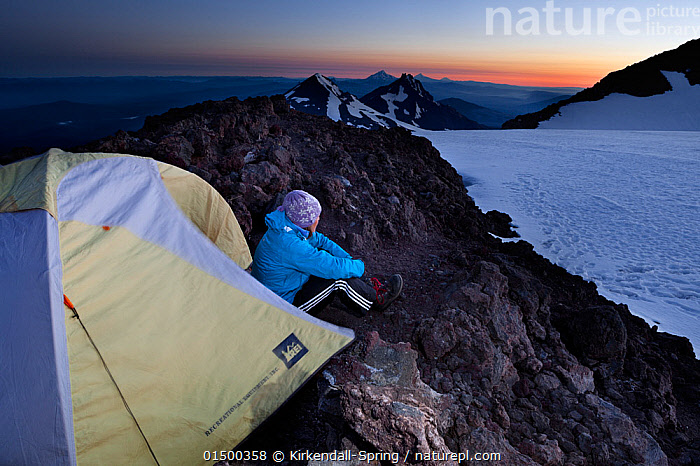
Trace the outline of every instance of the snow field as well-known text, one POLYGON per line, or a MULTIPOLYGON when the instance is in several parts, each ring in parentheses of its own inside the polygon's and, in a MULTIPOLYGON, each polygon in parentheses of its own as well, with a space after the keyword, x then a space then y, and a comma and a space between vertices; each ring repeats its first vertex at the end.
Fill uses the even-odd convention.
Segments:
POLYGON ((601 294, 614 301, 628 304, 632 312, 663 331, 688 337, 696 349, 700 347, 700 185, 700 132, 655 132, 564 130, 519 130, 515 131, 486 131, 416 132, 431 140, 445 158, 470 182, 469 192, 483 211, 498 210, 510 214, 522 237, 533 245, 539 253, 573 273, 596 283, 601 294))

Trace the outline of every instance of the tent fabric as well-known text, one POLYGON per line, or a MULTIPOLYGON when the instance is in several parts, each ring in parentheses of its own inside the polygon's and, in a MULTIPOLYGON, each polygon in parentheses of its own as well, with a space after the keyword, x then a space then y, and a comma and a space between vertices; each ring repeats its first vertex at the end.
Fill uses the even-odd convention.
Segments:
MULTIPOLYGON (((243 268, 247 268, 253 261, 239 225, 223 198, 207 183, 196 175, 168 164, 157 162, 161 177, 169 193, 187 217, 224 252, 243 268)), ((125 156, 121 154, 111 154, 99 153, 77 154, 67 153, 57 149, 52 149, 43 155, 24 160, 4 167, 0 171, 0 212, 12 212, 33 209, 44 209, 56 218, 56 204, 55 189, 67 172, 79 164, 90 161, 125 156)), ((140 159, 139 157, 127 156, 131 158, 140 159)))
POLYGON ((70 169, 79 164, 91 160, 125 156, 120 154, 105 154, 99 153, 77 154, 64 152, 58 149, 51 149, 45 154, 2 167, 0 171, 0 212, 11 212, 34 209, 42 209, 47 211, 56 218, 56 204, 55 189, 62 178, 70 169))
MULTIPOLYGON (((63 440, 45 438, 40 441, 64 449, 66 462, 154 464, 149 447, 161 464, 202 464, 202 451, 233 448, 278 407, 334 354, 350 343, 354 333, 310 317, 265 288, 242 269, 251 255, 236 242, 241 238, 240 227, 220 218, 234 215, 222 207, 220 197, 180 170, 144 158, 90 154, 83 156, 52 151, 44 156, 75 161, 48 161, 61 172, 47 177, 57 182, 53 189, 37 189, 25 180, 42 178, 26 174, 53 173, 41 167, 48 162, 35 159, 9 176, 0 169, 0 180, 16 179, 22 188, 0 186, 0 206, 28 207, 33 203, 53 208, 53 218, 43 211, 5 213, 2 218, 40 212, 58 235, 53 245, 30 227, 21 232, 11 224, 0 230, 0 236, 46 242, 45 250, 19 259, 0 249, 0 263, 12 269, 14 261, 41 261, 60 250, 59 281, 47 292, 54 306, 64 292, 76 306, 80 321, 60 305, 62 328, 52 330, 56 348, 62 349, 70 370, 70 407, 63 440), (103 357, 119 389, 114 385, 98 356, 103 357), (98 354, 81 326, 82 322, 99 350, 98 354), (199 199, 187 200, 187 186, 196 186, 190 193, 199 199), (126 400, 136 422, 123 405, 126 400), (217 241, 229 250, 224 253, 217 245, 217 241), (20 195, 29 192, 32 203, 20 195)), ((24 303, 22 293, 15 300, 21 314, 48 312, 44 305, 24 303)), ((28 289, 45 287, 30 275, 25 280, 28 289)), ((60 359, 45 349, 39 358, 60 359)), ((0 380, 6 379, 6 366, 0 364, 0 380)), ((65 401, 54 403, 66 412, 65 401)), ((7 459, 0 450, 0 464, 7 459)))
POLYGON ((57 223, 45 210, 34 210, 20 213, 0 213, 0 414, 0 464, 75 464, 76 458, 73 434, 68 360, 62 294, 62 274, 57 223))
POLYGON ((239 225, 234 216, 230 214, 230 207, 214 188, 198 176, 174 166, 158 162, 158 168, 165 187, 183 212, 217 247, 231 258, 244 269, 248 268, 252 262, 251 254, 239 225))

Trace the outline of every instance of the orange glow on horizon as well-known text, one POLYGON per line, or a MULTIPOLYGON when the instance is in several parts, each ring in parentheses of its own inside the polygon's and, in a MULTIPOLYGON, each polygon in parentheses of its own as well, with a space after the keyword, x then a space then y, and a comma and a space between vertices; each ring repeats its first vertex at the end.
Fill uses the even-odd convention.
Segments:
MULTIPOLYGON (((422 74, 430 78, 437 79, 447 78, 454 81, 465 81, 486 82, 521 86, 586 88, 594 85, 614 69, 606 70, 585 69, 575 70, 558 70, 554 72, 536 71, 532 69, 525 69, 519 70, 515 68, 506 71, 491 69, 478 69, 472 68, 467 71, 456 69, 432 69, 414 64, 405 67, 379 64, 373 67, 364 64, 357 67, 339 65, 331 66, 320 64, 316 66, 310 64, 299 67, 307 71, 296 71, 287 72, 284 76, 296 78, 305 78, 317 72, 321 74, 338 78, 362 79, 381 70, 385 70, 388 74, 398 77, 403 73, 409 73, 415 75, 422 74)), ((279 76, 279 73, 266 73, 265 76, 279 76)))
POLYGON ((403 73, 421 74, 436 79, 446 78, 458 81, 473 81, 526 86, 587 88, 592 86, 612 71, 618 70, 632 63, 631 59, 614 55, 590 57, 565 55, 515 54, 492 57, 485 54, 456 58, 445 53, 423 56, 404 52, 360 53, 354 51, 303 53, 298 51, 260 50, 254 54, 224 53, 201 54, 184 58, 180 53, 178 59, 185 61, 198 61, 212 66, 212 72, 223 75, 280 76, 304 78, 316 73, 342 78, 364 78, 381 70, 398 77, 403 73))
MULTIPOLYGON (((506 73, 498 71, 486 70, 481 71, 471 71, 470 73, 464 74, 457 72, 450 74, 441 75, 435 79, 444 77, 457 81, 475 81, 524 86, 549 87, 572 87, 585 88, 590 87, 604 77, 606 73, 601 74, 594 72, 577 72, 550 74, 540 74, 529 71, 517 72, 519 71, 513 71, 506 73)), ((427 76, 432 77, 429 73, 422 73, 427 76)))
MULTIPOLYGON (((328 76, 332 76, 337 78, 362 79, 381 70, 385 70, 388 74, 398 77, 403 73, 409 73, 415 75, 422 74, 430 78, 437 79, 447 78, 454 81, 470 81, 521 86, 546 87, 563 87, 584 88, 591 87, 603 78, 608 72, 598 72, 594 71, 547 74, 528 71, 519 72, 515 70, 506 72, 490 70, 472 70, 468 72, 458 71, 438 71, 422 69, 415 65, 405 68, 398 68, 386 66, 382 67, 340 70, 335 67, 320 67, 315 71, 328 76)), ((305 78, 314 73, 289 73, 284 76, 296 78, 305 78)), ((278 76, 272 74, 266 76, 278 76)))

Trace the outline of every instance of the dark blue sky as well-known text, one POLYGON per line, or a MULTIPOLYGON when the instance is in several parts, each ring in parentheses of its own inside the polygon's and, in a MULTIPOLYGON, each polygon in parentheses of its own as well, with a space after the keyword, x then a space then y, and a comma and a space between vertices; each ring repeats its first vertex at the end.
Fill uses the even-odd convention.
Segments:
MULTIPOLYGON (((200 1, 162 0, 133 1, 41 0, 27 1, 6 0, 0 20, 0 52, 3 58, 0 76, 229 75, 307 76, 317 71, 334 76, 363 77, 382 68, 397 75, 402 72, 423 73, 430 76, 525 84, 588 86, 608 72, 693 39, 693 31, 663 36, 650 34, 648 16, 658 1, 637 2, 638 22, 629 11, 622 31, 616 18, 629 3, 614 0, 607 3, 587 1, 561 1, 551 4, 552 25, 548 25, 547 2, 442 0, 437 2, 384 0, 345 2, 204 0, 200 1), (573 25, 586 26, 586 8, 594 9, 589 31, 573 35, 565 29, 565 8, 569 8, 573 25), (495 32, 487 33, 488 8, 503 7, 511 15, 508 34, 505 15, 495 15, 495 32), (601 34, 595 10, 598 6, 613 9, 601 34)), ((700 25, 700 18, 657 17, 660 25, 700 25)), ((680 0, 674 6, 696 6, 689 0, 680 0)))

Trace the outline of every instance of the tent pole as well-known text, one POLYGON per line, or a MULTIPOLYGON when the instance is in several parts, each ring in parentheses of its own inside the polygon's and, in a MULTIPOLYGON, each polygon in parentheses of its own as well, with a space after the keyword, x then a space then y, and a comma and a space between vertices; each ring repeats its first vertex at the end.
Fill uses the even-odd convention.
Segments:
POLYGON ((73 313, 73 318, 76 318, 85 332, 89 340, 96 351, 106 371, 114 385, 126 409, 134 421, 150 452, 156 464, 160 466, 155 454, 139 424, 115 380, 104 359, 92 338, 81 320, 76 308, 67 296, 64 293, 64 303, 73 313))

